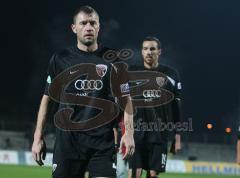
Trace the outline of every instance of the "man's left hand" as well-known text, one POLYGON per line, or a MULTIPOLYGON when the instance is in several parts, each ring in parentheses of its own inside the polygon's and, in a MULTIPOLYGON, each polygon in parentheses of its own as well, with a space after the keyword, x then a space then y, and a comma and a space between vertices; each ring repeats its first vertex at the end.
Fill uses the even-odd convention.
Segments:
POLYGON ((175 153, 176 153, 181 150, 181 138, 180 134, 176 134, 175 137, 175 153))

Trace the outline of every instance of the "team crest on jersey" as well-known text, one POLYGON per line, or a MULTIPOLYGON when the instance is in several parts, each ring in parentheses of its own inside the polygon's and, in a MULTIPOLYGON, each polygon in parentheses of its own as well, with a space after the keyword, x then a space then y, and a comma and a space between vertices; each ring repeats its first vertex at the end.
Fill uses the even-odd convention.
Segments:
POLYGON ((104 77, 106 75, 107 71, 107 66, 103 64, 100 64, 96 65, 96 71, 97 73, 100 77, 104 77))
POLYGON ((156 77, 156 81, 159 86, 159 87, 163 87, 165 83, 165 78, 163 77, 156 77))

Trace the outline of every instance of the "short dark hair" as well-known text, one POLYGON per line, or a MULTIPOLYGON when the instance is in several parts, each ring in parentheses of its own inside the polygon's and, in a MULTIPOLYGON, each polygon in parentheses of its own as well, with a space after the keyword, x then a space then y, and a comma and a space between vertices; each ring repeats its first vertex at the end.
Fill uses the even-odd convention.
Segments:
POLYGON ((87 6, 82 6, 75 11, 73 15, 73 21, 75 24, 76 18, 76 16, 80 13, 82 12, 86 14, 90 14, 94 13, 98 15, 96 16, 99 16, 95 9, 90 6, 86 5, 87 6))
POLYGON ((143 41, 143 42, 148 41, 155 41, 157 43, 158 47, 158 49, 161 49, 162 48, 162 44, 160 40, 158 38, 151 36, 147 36, 149 37, 145 37, 143 41))

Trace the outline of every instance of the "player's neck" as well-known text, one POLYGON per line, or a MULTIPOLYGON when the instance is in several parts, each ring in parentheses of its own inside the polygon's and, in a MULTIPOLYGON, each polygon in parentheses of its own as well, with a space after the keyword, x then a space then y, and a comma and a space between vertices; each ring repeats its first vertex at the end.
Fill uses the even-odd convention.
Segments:
POLYGON ((93 45, 87 46, 83 44, 78 42, 77 47, 81 50, 87 52, 93 52, 97 50, 98 48, 98 44, 96 43, 91 44, 93 45))
POLYGON ((144 62, 144 67, 148 69, 153 69, 157 68, 159 64, 158 65, 158 61, 157 63, 148 64, 144 62))

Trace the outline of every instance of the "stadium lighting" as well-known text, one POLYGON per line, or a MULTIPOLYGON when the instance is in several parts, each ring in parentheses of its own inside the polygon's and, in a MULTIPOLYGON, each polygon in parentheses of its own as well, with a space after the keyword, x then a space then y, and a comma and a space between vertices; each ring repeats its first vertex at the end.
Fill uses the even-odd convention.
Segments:
POLYGON ((227 127, 225 130, 225 132, 229 134, 230 132, 231 134, 231 128, 227 127))
POLYGON ((213 125, 209 123, 208 125, 207 123, 207 127, 209 130, 213 128, 213 125))

